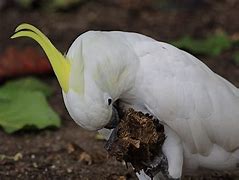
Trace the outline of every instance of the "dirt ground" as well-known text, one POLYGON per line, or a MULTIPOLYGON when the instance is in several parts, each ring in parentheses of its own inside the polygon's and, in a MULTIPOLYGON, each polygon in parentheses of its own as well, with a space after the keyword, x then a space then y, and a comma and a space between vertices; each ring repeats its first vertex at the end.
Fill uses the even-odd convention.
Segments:
MULTIPOLYGON (((8 39, 13 32, 15 27, 22 22, 26 22, 34 24, 46 34, 62 52, 65 52, 76 37, 80 34, 88 30, 113 30, 132 31, 142 33, 162 41, 172 41, 186 34, 198 37, 220 30, 225 30, 231 37, 239 36, 239 2, 235 0, 213 0, 202 3, 194 4, 188 4, 186 0, 178 6, 156 8, 152 5, 139 3, 140 4, 129 3, 125 0, 123 2, 106 0, 108 1, 88 1, 82 5, 70 11, 53 13, 52 12, 32 10, 26 10, 19 8, 9 7, 0 11, 0 53, 4 51, 8 46, 17 46, 20 48, 28 45, 37 47, 35 43, 26 39, 15 40, 13 41, 8 39)), ((53 75, 41 78, 46 82, 50 84, 55 89, 55 93, 50 102, 54 109, 61 115, 62 121, 62 127, 58 129, 48 129, 40 131, 22 131, 9 136, 0 129, 0 154, 8 157, 0 160, 0 179, 100 179, 137 179, 130 167, 127 169, 125 165, 107 157, 107 154, 103 147, 105 142, 96 138, 96 133, 85 131, 74 123, 69 116, 64 106, 60 89, 53 75)), ((209 57, 197 56, 213 70, 239 87, 239 68, 232 59, 232 52, 239 50, 238 46, 224 52, 219 56, 213 58, 209 57)), ((230 179, 227 174, 224 179, 230 179)))

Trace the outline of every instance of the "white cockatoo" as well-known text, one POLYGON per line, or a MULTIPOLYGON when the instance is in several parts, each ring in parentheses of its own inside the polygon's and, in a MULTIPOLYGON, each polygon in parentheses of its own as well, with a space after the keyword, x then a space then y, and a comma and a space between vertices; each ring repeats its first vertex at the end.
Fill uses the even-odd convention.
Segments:
MULTIPOLYGON (((51 43, 46 36, 33 26, 28 24, 22 24, 17 27, 13 38, 26 36, 36 40, 44 50, 48 57, 61 87, 66 107, 73 120, 82 127, 89 130, 101 130, 105 127, 115 127, 117 123, 117 112, 113 107, 114 102, 119 101, 120 105, 125 108, 131 107, 137 110, 149 113, 158 119, 164 126, 166 138, 162 148, 163 152, 167 158, 169 176, 174 179, 180 178, 183 173, 197 171, 200 167, 215 170, 232 170, 237 168, 239 163, 239 90, 229 82, 212 71, 198 59, 186 52, 166 43, 157 41, 141 34, 116 31, 107 32, 97 31, 89 31, 79 36, 73 43, 64 57, 51 43)), ((148 179, 147 175, 141 171, 138 175, 139 179, 148 179)))

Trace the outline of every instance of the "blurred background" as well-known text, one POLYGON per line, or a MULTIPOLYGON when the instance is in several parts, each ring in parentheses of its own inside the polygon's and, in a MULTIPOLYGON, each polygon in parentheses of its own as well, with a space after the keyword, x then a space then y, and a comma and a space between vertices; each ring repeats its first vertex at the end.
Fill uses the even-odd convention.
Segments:
MULTIPOLYGON (((76 37, 89 30, 115 30, 137 32, 147 35, 160 41, 164 41, 172 44, 191 53, 208 65, 211 69, 239 87, 239 1, 235 0, 51 0, 0 0, 0 127, 0 179, 8 178, 29 179, 96 179, 136 179, 131 167, 127 168, 122 164, 109 157, 103 147, 105 142, 95 133, 85 131, 76 125, 70 118, 64 107, 61 91, 44 54, 36 43, 26 38, 11 40, 10 36, 14 33, 14 29, 21 23, 26 22, 34 25, 44 32, 62 53, 66 52, 69 47, 76 37)), ((228 174, 220 175, 213 173, 212 178, 217 179, 222 176, 228 179, 228 174)))

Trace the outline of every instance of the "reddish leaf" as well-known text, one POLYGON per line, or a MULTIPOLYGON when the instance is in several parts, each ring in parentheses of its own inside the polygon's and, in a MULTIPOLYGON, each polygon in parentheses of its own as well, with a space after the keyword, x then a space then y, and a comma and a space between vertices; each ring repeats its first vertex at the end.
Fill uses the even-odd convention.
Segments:
POLYGON ((31 47, 25 47, 27 48, 21 50, 17 49, 14 47, 8 47, 0 56, 0 80, 5 78, 18 76, 22 75, 33 74, 43 74, 47 73, 52 72, 52 69, 46 56, 41 55, 37 50, 31 47))

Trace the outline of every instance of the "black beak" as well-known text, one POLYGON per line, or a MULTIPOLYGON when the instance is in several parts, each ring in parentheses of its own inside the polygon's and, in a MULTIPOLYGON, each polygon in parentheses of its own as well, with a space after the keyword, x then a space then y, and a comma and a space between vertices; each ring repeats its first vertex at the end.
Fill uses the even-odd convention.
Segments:
POLYGON ((112 129, 116 127, 117 127, 118 123, 119 125, 120 120, 119 115, 117 110, 113 105, 113 109, 111 110, 113 110, 111 118, 109 122, 105 127, 107 129, 112 129))

